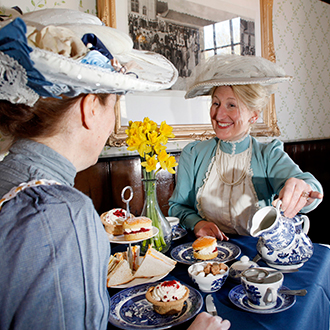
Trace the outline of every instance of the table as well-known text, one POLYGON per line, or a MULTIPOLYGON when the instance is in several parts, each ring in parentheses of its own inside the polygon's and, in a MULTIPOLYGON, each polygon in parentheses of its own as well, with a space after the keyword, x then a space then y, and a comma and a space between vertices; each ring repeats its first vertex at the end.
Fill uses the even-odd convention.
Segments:
MULTIPOLYGON (((314 244, 314 253, 310 260, 301 267, 298 272, 292 273, 284 274, 284 285, 291 289, 296 289, 305 288, 308 292, 305 297, 296 297, 296 303, 289 309, 280 313, 263 315, 249 312, 240 309, 231 303, 228 297, 228 292, 238 284, 228 279, 220 290, 213 294, 214 301, 216 305, 218 313, 222 318, 230 320, 232 330, 250 330, 266 329, 275 330, 279 329, 284 330, 288 329, 292 330, 296 329, 303 330, 329 330, 330 302, 330 249, 324 246, 318 244, 314 244)), ((256 247, 257 239, 252 237, 231 235, 229 240, 240 247, 242 252, 238 259, 243 255, 247 255, 252 260, 256 254, 256 247)), ((176 279, 197 289, 197 287, 190 279, 187 271, 188 265, 178 263, 173 271, 166 277, 162 280, 172 279, 176 279)), ((179 245, 189 242, 193 242, 195 238, 192 233, 188 233, 185 237, 172 242, 171 249, 179 245)), ((177 327, 172 327, 173 330, 188 328, 191 322, 188 321, 184 324, 177 327)), ((112 253, 125 249, 124 245, 112 248, 112 253)), ((119 291, 118 289, 109 289, 110 296, 119 291)), ((262 261, 258 261, 259 266, 268 266, 262 261)), ((109 323, 108 329, 118 329, 109 323)), ((207 294, 202 292, 203 300, 207 294)), ((205 304, 204 304, 201 311, 205 311, 205 304)), ((228 266, 233 262, 228 262, 228 266)), ((171 255, 170 251, 166 254, 171 255)))

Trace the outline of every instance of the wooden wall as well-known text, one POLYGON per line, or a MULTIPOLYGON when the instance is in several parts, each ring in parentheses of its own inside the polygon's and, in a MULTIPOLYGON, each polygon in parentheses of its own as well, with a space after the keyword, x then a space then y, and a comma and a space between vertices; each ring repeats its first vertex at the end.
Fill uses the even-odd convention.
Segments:
MULTIPOLYGON (((134 198, 130 204, 131 212, 136 215, 140 215, 143 205, 143 185, 141 179, 141 167, 139 157, 123 157, 117 158, 100 159, 98 163, 88 169, 77 174, 75 187, 90 197, 93 201, 95 207, 99 214, 116 207, 125 207, 121 200, 121 190, 128 185, 132 186, 134 193, 134 198)), ((304 171, 310 172, 322 183, 325 194, 324 200, 318 208, 308 214, 311 221, 311 227, 309 235, 314 242, 330 243, 330 239, 326 227, 330 219, 327 206, 330 205, 330 191, 329 187, 330 179, 330 172, 329 168, 330 160, 330 139, 322 140, 285 143, 285 150, 300 167, 304 171)), ((172 193, 175 186, 175 176, 167 172, 162 170, 158 175, 157 193, 160 206, 165 216, 167 216, 168 206, 168 200, 172 193)), ((179 161, 180 153, 174 153, 174 155, 179 161)))

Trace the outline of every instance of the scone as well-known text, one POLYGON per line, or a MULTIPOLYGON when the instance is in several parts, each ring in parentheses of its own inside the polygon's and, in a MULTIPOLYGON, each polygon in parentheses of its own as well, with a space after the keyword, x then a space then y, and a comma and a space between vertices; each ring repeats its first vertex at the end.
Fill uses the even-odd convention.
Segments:
POLYGON ((146 294, 146 298, 149 302, 153 304, 154 311, 160 314, 165 315, 170 315, 178 313, 182 311, 184 303, 187 299, 189 295, 189 289, 176 280, 169 281, 165 281, 161 283, 154 287, 149 288, 146 294))
POLYGON ((136 218, 131 218, 126 220, 123 222, 123 226, 124 236, 126 240, 131 241, 143 239, 146 239, 152 236, 153 233, 152 228, 152 220, 146 217, 134 217, 136 218))
MULTIPOLYGON (((101 220, 105 228, 106 232, 115 236, 124 234, 123 233, 123 223, 126 217, 126 210, 118 208, 116 208, 102 214, 101 216, 101 220)), ((135 217, 131 213, 130 218, 131 218, 135 217)))
POLYGON ((192 245, 193 250, 193 254, 196 259, 207 260, 213 259, 217 257, 218 253, 217 247, 217 243, 216 238, 209 236, 203 236, 194 241, 192 245))

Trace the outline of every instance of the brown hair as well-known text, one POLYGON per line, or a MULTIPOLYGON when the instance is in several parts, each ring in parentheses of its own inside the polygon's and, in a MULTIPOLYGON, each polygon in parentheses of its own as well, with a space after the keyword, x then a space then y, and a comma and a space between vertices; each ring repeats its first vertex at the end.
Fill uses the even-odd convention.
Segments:
MULTIPOLYGON (((44 98, 40 97, 36 104, 32 107, 22 104, 13 104, 7 101, 2 100, 0 103, 0 131, 5 135, 9 135, 15 139, 24 138, 49 137, 57 133, 62 121, 65 116, 76 102, 88 94, 82 94, 78 96, 69 98, 67 97, 61 99, 51 98, 44 98)), ((96 94, 101 104, 105 105, 107 98, 110 94, 96 94)))

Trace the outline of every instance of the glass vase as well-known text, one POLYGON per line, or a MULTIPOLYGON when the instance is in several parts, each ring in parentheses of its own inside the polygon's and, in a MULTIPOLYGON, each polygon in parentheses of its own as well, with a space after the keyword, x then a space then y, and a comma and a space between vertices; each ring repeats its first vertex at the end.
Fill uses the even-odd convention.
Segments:
POLYGON ((158 229, 158 234, 151 238, 141 242, 141 254, 145 254, 148 248, 149 244, 151 244, 153 248, 160 252, 164 253, 168 251, 170 247, 172 239, 172 230, 170 225, 168 221, 163 214, 158 203, 156 189, 157 181, 154 176, 154 173, 149 173, 144 171, 144 179, 142 180, 144 184, 144 204, 141 215, 147 217, 152 220, 152 225, 158 229))

